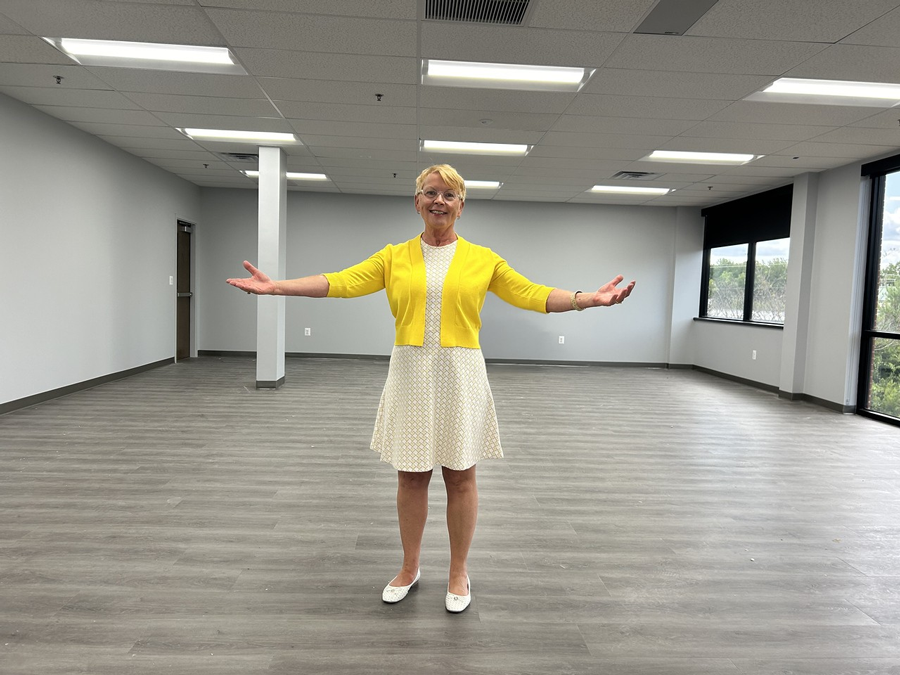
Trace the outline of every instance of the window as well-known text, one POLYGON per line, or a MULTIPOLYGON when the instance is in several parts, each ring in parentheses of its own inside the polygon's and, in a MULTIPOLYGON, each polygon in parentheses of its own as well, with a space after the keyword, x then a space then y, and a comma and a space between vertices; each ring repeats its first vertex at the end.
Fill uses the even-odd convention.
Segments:
POLYGON ((782 325, 785 319, 787 271, 789 256, 792 185, 782 188, 702 210, 706 220, 704 242, 704 269, 701 296, 700 316, 704 318, 782 325))
POLYGON ((866 285, 861 336, 861 353, 857 408, 860 413, 900 425, 900 156, 863 165, 863 175, 872 176, 872 196, 870 214, 866 285))

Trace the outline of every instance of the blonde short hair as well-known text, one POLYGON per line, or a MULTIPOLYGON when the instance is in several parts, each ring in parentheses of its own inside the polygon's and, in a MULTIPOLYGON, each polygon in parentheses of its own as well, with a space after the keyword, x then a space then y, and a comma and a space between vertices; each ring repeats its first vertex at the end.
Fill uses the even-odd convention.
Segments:
POLYGON ((416 180, 416 195, 422 190, 424 183, 428 176, 435 173, 439 175, 445 184, 449 185, 452 189, 458 193, 461 201, 465 201, 466 191, 465 182, 461 175, 451 166, 447 164, 439 164, 427 168, 420 174, 416 180))

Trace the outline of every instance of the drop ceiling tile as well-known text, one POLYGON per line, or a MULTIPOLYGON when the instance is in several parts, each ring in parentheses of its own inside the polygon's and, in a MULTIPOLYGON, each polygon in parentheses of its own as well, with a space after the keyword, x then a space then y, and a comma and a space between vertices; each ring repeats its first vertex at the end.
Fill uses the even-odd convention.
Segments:
POLYGON ((519 169, 506 178, 504 182, 505 186, 545 190, 558 190, 562 187, 567 188, 582 186, 581 189, 586 189, 594 184, 596 174, 565 175, 539 176, 523 174, 519 169))
POLYGON ((441 59, 584 67, 597 67, 602 65, 623 39, 623 34, 571 31, 503 26, 488 26, 471 23, 463 25, 446 22, 423 22, 421 26, 422 57, 441 59))
POLYGON ((379 166, 386 162, 413 162, 416 158, 416 152, 404 150, 393 150, 362 148, 345 148, 325 146, 311 146, 310 151, 319 159, 323 166, 328 166, 327 159, 336 159, 366 160, 370 162, 369 166, 379 166))
POLYGON ((651 150, 659 148, 663 144, 670 140, 670 136, 656 136, 644 134, 636 135, 593 133, 571 133, 554 131, 546 133, 541 140, 541 147, 556 146, 610 148, 628 148, 642 150, 651 150))
POLYGON ((356 177, 363 178, 390 177, 394 180, 401 182, 412 184, 415 180, 419 173, 414 164, 410 163, 402 168, 391 167, 392 171, 384 167, 380 168, 368 168, 337 166, 329 167, 327 172, 329 176, 338 177, 356 177), (396 179, 392 176, 396 173, 396 179))
POLYGON ((817 78, 877 82, 900 83, 900 48, 878 47, 839 44, 829 46, 823 51, 784 73, 785 76, 804 78, 817 78))
POLYGON ((401 107, 376 104, 373 100, 369 105, 282 101, 273 101, 285 117, 291 119, 381 123, 396 124, 417 124, 416 107, 401 107))
POLYGON ((114 0, 120 2, 131 2, 147 4, 183 5, 191 6, 195 5, 194 0, 114 0))
POLYGON ((555 114, 540 114, 524 112, 516 112, 469 110, 458 110, 435 108, 428 108, 420 110, 419 123, 426 127, 462 127, 485 128, 489 130, 546 131, 555 123, 559 116, 555 114))
POLYGON ((685 131, 681 136, 690 137, 713 138, 735 138, 761 140, 776 140, 803 141, 833 130, 833 126, 824 126, 792 124, 758 124, 747 122, 728 122, 707 120, 698 123, 690 129, 685 131))
POLYGON ((876 19, 896 6, 895 0, 873 0, 863 3, 851 3, 829 0, 740 0, 719 0, 685 34, 730 38, 777 40, 807 42, 834 43, 876 19))
POLYGON ((695 120, 703 120, 726 108, 731 103, 727 101, 707 99, 667 98, 643 96, 580 94, 566 112, 567 114, 609 117, 632 117, 656 119, 695 120))
POLYGON ((204 74, 143 70, 123 68, 97 68, 82 69, 96 74, 98 80, 109 84, 101 88, 112 88, 125 93, 131 92, 214 97, 258 99, 261 95, 260 88, 251 77, 232 75, 204 74))
POLYGON ((824 45, 811 43, 676 36, 642 35, 630 35, 623 42, 605 65, 611 68, 624 68, 663 71, 683 71, 699 73, 728 73, 750 75, 768 75, 777 76, 805 61, 824 49, 824 45))
POLYGON ((145 148, 141 149, 133 148, 129 148, 128 151, 136 155, 146 159, 155 158, 160 159, 183 160, 193 160, 208 163, 221 161, 220 158, 207 151, 199 150, 201 149, 191 150, 155 149, 145 148))
POLYGON ((654 119, 627 117, 599 117, 567 114, 560 117, 552 127, 552 131, 621 134, 648 134, 673 136, 686 132, 699 123, 692 120, 687 121, 675 119, 654 119))
POLYGON ((273 117, 248 117, 213 115, 203 115, 188 113, 179 113, 157 112, 156 116, 165 123, 175 127, 181 127, 270 132, 282 132, 289 133, 293 131, 289 123, 285 120, 273 117))
POLYGON ((0 13, 0 34, 7 35, 25 35, 29 32, 4 15, 0 13))
POLYGON ((681 136, 670 140, 664 144, 653 149, 660 149, 680 151, 767 154, 776 152, 792 145, 792 141, 763 140, 732 138, 692 138, 681 136))
POLYGON ((0 62, 11 63, 56 64, 73 65, 73 61, 39 37, 27 35, 6 35, 0 34, 0 62))
POLYGON ((848 163, 845 158, 807 156, 801 156, 790 154, 776 154, 767 155, 759 159, 754 161, 754 164, 764 167, 781 167, 795 170, 799 173, 810 172, 816 172, 837 167, 842 166, 848 163))
POLYGON ((87 90, 73 89, 60 86, 44 87, 0 86, 0 92, 34 106, 44 105, 111 109, 122 110, 140 110, 139 106, 120 93, 109 90, 87 90))
POLYGON ((818 143, 841 143, 863 145, 872 145, 891 146, 900 148, 900 127, 893 129, 877 129, 854 127, 843 127, 818 136, 813 140, 818 143))
POLYGON ((193 141, 178 134, 182 139, 136 137, 132 136, 110 135, 104 135, 100 134, 99 137, 113 145, 127 150, 130 152, 146 150, 162 150, 202 151, 203 149, 193 141))
POLYGON ((536 156, 533 152, 523 159, 518 170, 522 172, 533 171, 538 172, 542 175, 548 173, 546 169, 553 169, 552 173, 565 172, 582 173, 586 171, 622 170, 622 160, 616 160, 575 159, 564 157, 550 157, 536 156))
POLYGON ((345 148, 399 150, 411 152, 416 152, 418 148, 418 139, 403 139, 359 136, 313 135, 303 134, 302 139, 305 144, 311 147, 322 148, 345 148))
POLYGON ((756 101, 738 101, 708 118, 712 121, 755 123, 763 121, 768 124, 782 124, 842 126, 872 115, 872 109, 847 106, 834 106, 807 104, 776 103, 756 101))
POLYGON ((353 136, 406 139, 418 139, 416 126, 411 124, 388 124, 353 122, 342 122, 319 120, 286 120, 291 125, 294 131, 302 136, 307 134, 313 136, 353 136))
POLYGON ((270 78, 261 77, 257 79, 263 89, 272 100, 368 105, 384 105, 394 107, 416 107, 416 86, 412 84, 395 84, 375 81, 359 82, 304 79, 270 78), (378 101, 377 94, 382 94, 382 101, 378 101))
POLYGON ((498 167, 514 168, 521 161, 521 157, 513 157, 457 154, 447 153, 431 153, 419 151, 417 159, 421 169, 434 165, 445 163, 450 164, 456 168, 461 175, 465 177, 474 175, 475 171, 491 171, 498 167))
POLYGON ((859 120, 847 126, 856 127, 878 129, 900 129, 900 110, 894 109, 889 109, 859 120))
MULTIPOLYGON (((347 157, 324 157, 320 159, 321 165, 331 171, 332 168, 346 168, 350 169, 361 168, 366 168, 376 170, 382 170, 385 165, 381 162, 369 158, 347 157)), ((391 168, 396 167, 396 170, 416 171, 416 175, 418 175, 416 158, 409 160, 396 160, 391 163, 391 168)))
MULTIPOLYGON (((594 161, 589 169, 578 169, 565 167, 555 168, 552 172, 548 172, 547 167, 536 167, 522 163, 513 171, 511 177, 527 177, 531 179, 538 178, 549 182, 558 181, 577 181, 590 180, 602 176, 610 176, 622 169, 623 163, 619 161, 594 161)), ((576 160, 559 160, 571 163, 576 160)))
POLYGON ((57 87, 71 89, 82 89, 109 90, 113 88, 102 80, 94 76, 81 66, 0 63, 0 85, 34 87, 57 87), (62 76, 60 83, 56 84, 56 76, 62 76))
POLYGON ((633 31, 647 12, 652 8, 657 0, 569 0, 565 3, 553 2, 536 3, 534 10, 529 23, 531 27, 615 32, 628 33, 633 31))
POLYGON ((775 78, 767 75, 744 75, 728 74, 660 71, 605 67, 597 70, 581 92, 583 93, 663 98, 705 99, 733 101, 741 99, 769 84, 775 78))
POLYGON ((460 109, 467 110, 522 112, 550 114, 559 114, 565 111, 575 98, 576 93, 514 91, 507 90, 476 89, 453 87, 421 86, 419 105, 424 108, 460 109))
POLYGON ((286 78, 301 77, 305 79, 362 82, 372 81, 416 85, 419 77, 419 67, 417 58, 390 56, 377 56, 353 54, 335 54, 252 48, 239 48, 234 51, 250 74, 261 77, 286 78))
POLYGON ((229 44, 235 47, 252 47, 263 44, 272 49, 296 50, 301 49, 312 52, 362 54, 415 57, 417 51, 417 22, 404 20, 329 16, 321 14, 303 14, 279 12, 267 12, 209 8, 205 13, 226 38, 229 44))
POLYGON ((184 6, 111 2, 100 2, 90 0, 4 0, 2 8, 5 15, 34 34, 51 37, 76 37, 90 39, 106 39, 184 44, 222 45, 222 37, 201 9, 195 6, 184 6))
POLYGON ((537 202, 563 202, 570 201, 565 198, 565 194, 555 199, 545 195, 535 195, 517 194, 505 195, 501 189, 493 199, 495 201, 537 202))
POLYGON ((433 126, 420 125, 419 130, 421 139, 448 141, 517 144, 536 144, 543 138, 543 132, 518 130, 496 129, 479 125, 479 128, 439 125, 433 126))
POLYGON ((319 0, 198 0, 199 5, 205 7, 223 7, 248 10, 321 14, 362 17, 415 20, 417 16, 418 0, 379 0, 375 3, 370 0, 334 0, 324 3, 319 0))
POLYGON ((156 112, 170 112, 227 116, 258 117, 279 117, 278 112, 269 100, 260 98, 254 99, 177 95, 131 92, 127 94, 129 100, 146 110, 156 112))
POLYGON ((535 157, 569 158, 579 160, 609 160, 632 161, 639 159, 647 154, 647 149, 641 149, 610 147, 554 146, 540 144, 532 149, 528 156, 535 157))
POLYGON ((127 125, 160 126, 165 126, 163 122, 147 112, 139 110, 98 109, 81 107, 47 106, 39 105, 33 107, 57 118, 69 122, 82 122, 127 125))
POLYGON ((848 44, 893 47, 897 47, 897 37, 900 33, 900 7, 880 17, 877 22, 873 22, 859 29, 841 40, 841 44, 848 44))
POLYGON ((85 122, 74 121, 69 124, 95 135, 102 136, 112 136, 174 140, 179 140, 179 137, 184 138, 182 134, 171 128, 163 126, 147 126, 105 123, 85 122))
POLYGON ((867 159, 896 151, 896 146, 859 145, 848 143, 816 143, 812 141, 805 141, 783 149, 779 154, 784 155, 794 155, 814 157, 844 157, 844 165, 855 159, 867 159))

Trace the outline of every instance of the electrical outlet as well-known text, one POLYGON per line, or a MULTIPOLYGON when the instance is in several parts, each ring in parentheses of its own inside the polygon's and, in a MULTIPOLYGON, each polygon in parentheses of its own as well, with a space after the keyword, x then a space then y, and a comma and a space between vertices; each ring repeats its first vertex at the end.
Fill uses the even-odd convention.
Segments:
POLYGON ((752 360, 756 360, 757 358, 757 350, 752 350, 752 360))
POLYGON ((558 338, 559 344, 564 344, 565 342, 565 337, 563 336, 559 336, 559 340, 558 338))
POLYGON ((311 336, 311 328, 307 327, 304 330, 304 335, 307 336, 311 336))
POLYGON ((174 285, 174 277, 170 275, 169 278, 169 286, 174 285))

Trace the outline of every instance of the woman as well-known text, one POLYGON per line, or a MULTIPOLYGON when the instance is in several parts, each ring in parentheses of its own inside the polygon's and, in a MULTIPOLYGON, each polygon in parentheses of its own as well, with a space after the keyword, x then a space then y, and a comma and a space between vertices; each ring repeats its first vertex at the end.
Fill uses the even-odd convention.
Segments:
POLYGON ((317 297, 357 297, 385 289, 396 324, 396 337, 387 379, 379 407, 371 447, 398 470, 397 504, 403 555, 402 569, 383 590, 383 602, 401 602, 419 579, 420 549, 427 515, 428 489, 434 466, 440 465, 447 492, 447 524, 450 538, 451 558, 445 608, 450 612, 463 612, 472 600, 466 560, 475 530, 478 500, 474 465, 481 459, 502 457, 494 405, 478 340, 481 309, 488 289, 516 307, 547 313, 619 304, 631 294, 635 281, 619 289, 620 275, 592 294, 551 288, 530 282, 489 249, 469 243, 455 233, 455 224, 465 207, 465 182, 450 165, 435 165, 423 171, 416 180, 415 207, 424 222, 424 233, 405 243, 387 246, 362 263, 339 272, 275 282, 247 262, 243 265, 252 276, 247 279, 228 279, 228 283, 249 293, 317 297))

